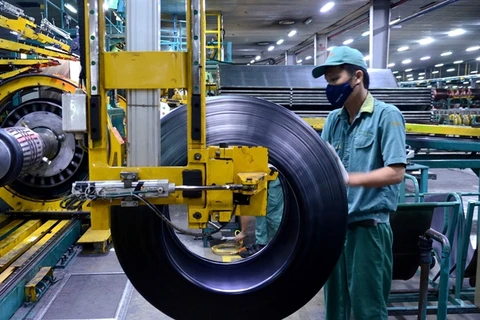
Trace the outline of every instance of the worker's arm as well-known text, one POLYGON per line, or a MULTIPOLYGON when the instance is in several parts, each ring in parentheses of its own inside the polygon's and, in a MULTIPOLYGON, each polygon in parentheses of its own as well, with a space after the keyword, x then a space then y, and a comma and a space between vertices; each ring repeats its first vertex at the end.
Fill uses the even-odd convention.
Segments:
POLYGON ((235 237, 235 241, 239 242, 243 240, 246 236, 246 231, 248 226, 252 220, 256 218, 253 216, 241 216, 240 219, 241 228, 241 232, 237 235, 235 237))
POLYGON ((396 107, 385 111, 379 125, 378 134, 383 161, 385 166, 381 168, 368 172, 362 173, 349 173, 348 185, 352 186, 372 188, 376 188, 401 183, 404 177, 406 164, 406 139, 405 122, 402 114, 396 107))

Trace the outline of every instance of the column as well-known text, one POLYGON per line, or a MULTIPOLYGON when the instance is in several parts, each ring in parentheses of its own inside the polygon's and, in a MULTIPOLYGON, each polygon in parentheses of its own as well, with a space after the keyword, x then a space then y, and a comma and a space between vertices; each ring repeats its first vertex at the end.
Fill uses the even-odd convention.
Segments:
MULTIPOLYGON (((160 91, 156 89, 154 90, 127 90, 127 112, 128 134, 128 145, 127 152, 128 166, 160 166, 161 137, 160 126, 160 91)), ((126 1, 126 43, 127 51, 160 51, 160 38, 161 0, 151 0, 147 1, 126 1)))
POLYGON ((328 38, 326 34, 315 34, 314 43, 314 65, 320 65, 324 63, 326 61, 328 54, 327 47, 328 49, 328 38))
POLYGON ((390 30, 389 26, 390 18, 390 0, 373 0, 370 10, 370 45, 369 49, 370 53, 370 61, 369 68, 375 68, 386 69, 387 67, 389 55, 389 48, 390 30))
POLYGON ((296 54, 293 52, 286 51, 285 54, 285 64, 288 65, 296 65, 296 54))

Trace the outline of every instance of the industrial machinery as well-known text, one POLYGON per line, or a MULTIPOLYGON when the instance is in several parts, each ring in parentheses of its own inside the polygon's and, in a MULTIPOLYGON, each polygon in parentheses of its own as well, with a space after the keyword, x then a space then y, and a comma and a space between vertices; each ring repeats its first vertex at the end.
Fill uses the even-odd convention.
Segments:
POLYGON ((127 2, 126 51, 106 53, 105 42, 103 0, 79 0, 81 53, 82 72, 79 86, 57 77, 40 76, 42 81, 28 77, 11 79, 11 86, 19 85, 19 90, 7 90, 4 84, 0 93, 9 95, 2 109, 3 120, 0 135, 2 188, 0 196, 8 205, 7 214, 57 211, 73 215, 89 210, 90 226, 78 242, 97 244, 102 252, 112 237, 119 261, 133 285, 151 304, 175 319, 203 318, 227 311, 233 319, 240 319, 252 313, 264 317, 282 318, 294 312, 310 300, 323 285, 340 254, 346 230, 346 192, 334 158, 314 130, 291 111, 260 99, 244 97, 217 97, 206 100, 205 84, 205 10, 203 1, 187 0, 188 52, 159 52, 158 24, 160 16, 160 0, 137 3, 127 2), (266 184, 278 175, 284 186, 287 213, 277 236, 260 254, 244 261, 226 264, 208 261, 188 252, 175 235, 176 226, 169 219, 168 204, 187 204, 189 228, 203 230, 211 219, 224 223, 239 215, 266 215, 266 184), (127 90, 127 129, 128 147, 125 161, 111 156, 115 149, 107 107, 108 93, 114 90, 127 90), (160 89, 187 89, 188 103, 160 119, 160 89), (185 294, 196 295, 187 308, 183 307, 185 294), (216 301, 217 307, 212 311, 210 301, 216 301))

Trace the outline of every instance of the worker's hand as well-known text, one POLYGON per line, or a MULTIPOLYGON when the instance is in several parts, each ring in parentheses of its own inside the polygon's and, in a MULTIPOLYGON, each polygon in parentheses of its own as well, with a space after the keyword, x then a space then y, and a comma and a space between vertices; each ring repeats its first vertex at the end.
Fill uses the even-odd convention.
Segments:
POLYGON ((345 185, 348 185, 349 183, 349 175, 345 168, 336 151, 333 147, 333 146, 328 143, 327 144, 327 145, 332 154, 335 158, 338 166, 342 174, 342 175, 345 185))
POLYGON ((235 235, 235 240, 236 242, 240 242, 244 240, 246 236, 246 234, 242 231, 239 232, 239 233, 235 235))

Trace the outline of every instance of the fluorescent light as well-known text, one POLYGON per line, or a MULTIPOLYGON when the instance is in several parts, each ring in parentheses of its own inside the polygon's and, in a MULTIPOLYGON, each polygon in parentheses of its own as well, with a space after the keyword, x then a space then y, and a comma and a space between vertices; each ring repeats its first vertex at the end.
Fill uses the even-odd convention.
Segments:
POLYGON ((453 62, 454 64, 458 64, 463 63, 463 60, 458 60, 453 62))
POLYGON ((474 47, 470 47, 465 50, 469 52, 471 51, 475 51, 479 49, 480 49, 480 46, 472 46, 474 47))
POLYGON ((422 39, 417 42, 422 45, 426 45, 432 43, 434 41, 433 38, 429 37, 422 39))
POLYGON ((364 57, 365 62, 366 61, 370 60, 370 55, 368 55, 364 57))
POLYGON ((369 35, 370 33, 370 31, 366 31, 362 33, 362 37, 365 37, 369 35))
POLYGON ((393 71, 392 74, 398 74, 398 71, 393 71))
POLYGON ((255 63, 255 60, 251 60, 250 62, 251 64, 255 63))
POLYGON ((419 79, 417 80, 424 80, 426 78, 422 76, 417 78, 419 79))
POLYGON ((480 80, 477 80, 476 83, 480 83, 480 80))
POLYGON ((67 3, 64 5, 65 7, 66 8, 73 13, 77 13, 77 9, 70 4, 68 3, 67 3))
POLYGON ((408 68, 410 69, 406 69, 405 72, 410 72, 414 69, 408 68))
POLYGON ((447 72, 451 72, 455 71, 455 68, 451 68, 446 70, 447 72))
POLYGON ((480 61, 480 57, 479 57, 475 59, 478 61, 480 61))
POLYGON ((394 67, 395 65, 395 63, 390 63, 386 66, 388 67, 391 68, 389 67, 394 67))
POLYGON ((305 57, 305 60, 309 60, 313 57, 312 56, 309 56, 305 57))
POLYGON ((402 46, 397 49, 399 52, 400 52, 408 50, 410 48, 407 46, 402 46))
POLYGON ((345 45, 351 44, 354 40, 353 39, 349 39, 347 40, 346 40, 342 43, 345 45))
POLYGON ((411 81, 415 80, 413 79, 415 78, 409 78, 406 80, 411 81))
POLYGON ((402 61, 402 64, 407 64, 411 63, 411 59, 406 59, 402 61))
POLYGON ((302 63, 303 60, 301 59, 296 61, 298 63, 302 63))
POLYGON ((445 65, 442 63, 440 64, 436 64, 435 67, 442 67, 445 65))
POLYGON ((408 78, 412 78, 413 76, 413 74, 407 74, 406 77, 408 78))
POLYGON ((331 1, 331 2, 326 3, 325 5, 321 7, 320 11, 321 13, 325 13, 329 11, 334 7, 335 3, 331 1))
POLYGON ((293 30, 288 33, 288 37, 290 37, 294 36, 297 32, 296 30, 293 30))
POLYGON ((420 59, 421 60, 427 60, 431 58, 430 56, 425 56, 420 59))
POLYGON ((284 41, 284 39, 281 39, 276 42, 277 45, 281 45, 284 41))
POLYGON ((256 59, 257 61, 261 59, 261 57, 262 56, 258 55, 255 57, 255 61, 256 59))
POLYGON ((400 76, 396 76, 397 79, 401 79, 403 77, 400 76))
POLYGON ((463 84, 467 84, 471 83, 466 81, 464 82, 463 83, 463 84))
POLYGON ((450 51, 446 52, 445 52, 440 55, 442 56, 448 56, 452 54, 452 52, 450 51))
POLYGON ((400 16, 399 18, 397 18, 393 20, 390 21, 389 25, 393 25, 397 23, 401 20, 400 16))
POLYGON ((433 71, 432 74, 438 74, 440 72, 438 71, 433 71))
POLYGON ((271 46, 266 50, 271 51, 275 48, 275 47, 273 45, 271 46))
POLYGON ((471 71, 472 74, 477 74, 479 72, 477 71, 471 71))
POLYGON ((423 72, 418 74, 420 75, 418 76, 422 76, 426 74, 423 72))
POLYGON ((465 33, 465 30, 461 29, 457 29, 450 31, 448 34, 448 35, 454 37, 452 36, 456 36, 461 35, 465 33))

